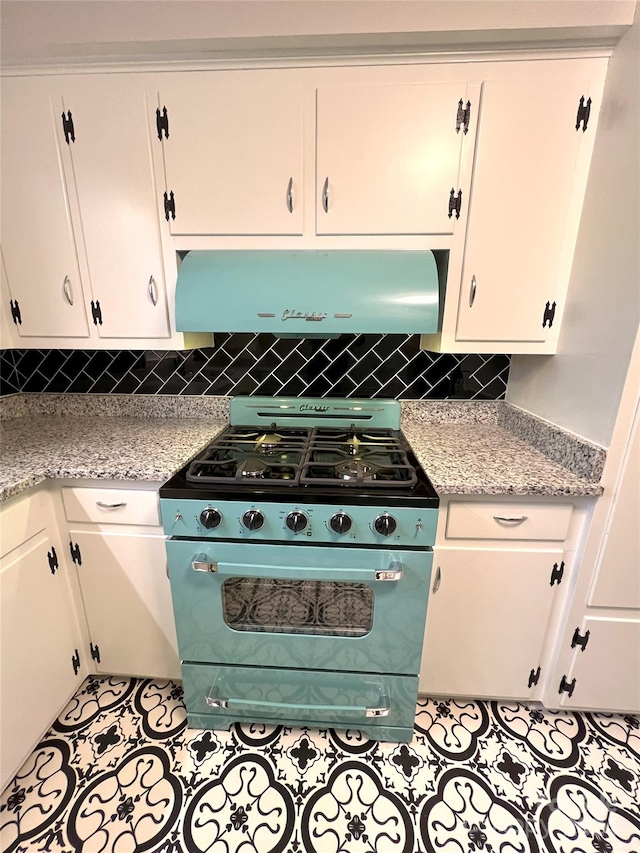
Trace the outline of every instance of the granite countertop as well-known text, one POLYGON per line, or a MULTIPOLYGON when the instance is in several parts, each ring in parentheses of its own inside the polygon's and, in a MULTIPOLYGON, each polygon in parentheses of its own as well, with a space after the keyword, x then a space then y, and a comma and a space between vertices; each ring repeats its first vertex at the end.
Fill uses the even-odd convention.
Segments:
POLYGON ((429 477, 439 495, 454 494, 576 496, 596 496, 602 493, 602 487, 575 474, 530 445, 496 424, 482 423, 403 423, 403 432, 423 468, 429 477))
MULTIPOLYGON (((168 479, 211 441, 228 424, 228 399, 137 398, 114 395, 15 395, 15 399, 5 401, 0 460, 0 502, 49 478, 145 481, 160 482, 168 479)), ((596 496, 603 493, 599 481, 606 454, 604 450, 501 402, 412 401, 403 403, 402 430, 439 495, 497 495, 596 496)))
POLYGON ((155 481, 165 481, 191 459, 226 426, 226 421, 212 418, 83 417, 37 416, 21 417, 3 423, 0 456, 0 500, 5 500, 47 479, 54 478, 155 481))

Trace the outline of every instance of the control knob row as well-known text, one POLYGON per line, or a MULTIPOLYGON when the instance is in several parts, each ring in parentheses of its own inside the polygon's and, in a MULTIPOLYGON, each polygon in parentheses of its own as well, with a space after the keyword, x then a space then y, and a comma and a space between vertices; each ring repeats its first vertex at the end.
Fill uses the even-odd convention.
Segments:
MULTIPOLYGON (((329 525, 334 532, 340 535, 346 534, 352 528, 352 519, 346 512, 337 512, 330 518, 329 525)), ((382 536, 389 536, 396 530, 397 524, 395 518, 387 513, 383 513, 376 518, 373 525, 376 532, 382 536)), ((287 528, 295 533, 303 531, 308 526, 308 518, 304 512, 295 509, 287 515, 285 521, 287 528)), ((263 513, 256 509, 249 509, 242 517, 242 522, 249 531, 255 531, 261 529, 265 521, 263 513)), ((209 507, 204 509, 200 515, 200 522, 207 529, 216 529, 221 523, 223 517, 217 509, 209 507)))

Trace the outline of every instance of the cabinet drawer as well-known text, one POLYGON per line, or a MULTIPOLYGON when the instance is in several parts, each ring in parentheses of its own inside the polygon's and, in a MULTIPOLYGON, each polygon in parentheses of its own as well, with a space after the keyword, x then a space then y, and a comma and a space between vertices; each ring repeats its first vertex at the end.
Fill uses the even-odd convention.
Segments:
POLYGON ((452 501, 449 505, 445 535, 447 539, 480 539, 561 541, 566 538, 573 508, 571 504, 551 504, 547 506, 541 503, 483 502, 452 501))
POLYGON ((417 697, 417 676, 392 676, 375 674, 335 673, 326 671, 226 666, 210 664, 182 664, 186 708, 189 715, 206 715, 214 729, 217 718, 225 726, 230 719, 275 721, 291 725, 324 725, 351 728, 378 726, 412 728, 417 697))
POLYGON ((66 518, 69 522, 91 522, 105 524, 129 524, 155 526, 160 525, 159 499, 157 491, 80 488, 62 488, 62 494, 66 518))
POLYGON ((45 513, 41 494, 37 493, 1 510, 0 519, 0 557, 6 555, 41 531, 45 529, 46 525, 45 513))

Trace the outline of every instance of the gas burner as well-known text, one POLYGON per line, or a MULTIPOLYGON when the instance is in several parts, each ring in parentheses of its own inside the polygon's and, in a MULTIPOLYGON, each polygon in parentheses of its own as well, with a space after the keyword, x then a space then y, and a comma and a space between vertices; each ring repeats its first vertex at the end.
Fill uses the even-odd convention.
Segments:
POLYGON ((335 472, 339 479, 346 481, 368 479, 370 476, 375 478, 374 466, 364 464, 360 459, 355 459, 338 464, 335 468, 335 472))

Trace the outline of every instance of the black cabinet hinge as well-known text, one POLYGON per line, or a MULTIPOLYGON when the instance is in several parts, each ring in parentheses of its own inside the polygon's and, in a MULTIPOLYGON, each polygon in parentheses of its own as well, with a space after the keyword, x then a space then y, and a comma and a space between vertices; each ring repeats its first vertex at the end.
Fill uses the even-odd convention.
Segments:
POLYGON ((573 635, 571 643, 571 648, 575 648, 576 646, 580 646, 581 650, 584 651, 589 640, 590 632, 591 631, 587 630, 584 635, 580 635, 579 628, 576 628, 573 635))
POLYGON ((96 643, 95 647, 91 641, 90 643, 90 652, 92 659, 99 663, 101 662, 99 646, 96 643))
POLYGON ((80 661, 78 649, 76 647, 75 652, 76 653, 72 656, 71 660, 74 672, 76 676, 80 668, 80 661))
POLYGON ((62 114, 62 121, 65 138, 66 143, 69 144, 69 140, 75 143, 75 133, 73 119, 71 111, 67 111, 66 117, 64 111, 62 114))
POLYGON ((452 218, 454 211, 457 219, 460 219, 460 214, 462 202, 462 191, 459 190, 456 197, 454 188, 451 188, 448 207, 448 218, 452 218))
POLYGON ((571 697, 574 691, 576 683, 575 676, 570 683, 568 682, 565 675, 563 675, 560 683, 558 692, 559 694, 564 692, 568 694, 569 697, 571 697))
POLYGON ((559 564, 555 563, 552 570, 550 580, 550 585, 552 586, 557 583, 559 585, 561 582, 563 577, 565 565, 564 560, 559 564))
POLYGON ((554 320, 556 307, 556 302, 551 303, 547 301, 544 311, 543 316, 543 321, 542 325, 543 329, 548 323, 548 327, 551 328, 554 320))
POLYGON ((169 137, 169 131, 168 114, 166 106, 162 109, 162 113, 159 107, 156 111, 156 123, 158 136, 158 140, 162 140, 162 134, 164 130, 165 139, 169 137))
POLYGON ((528 688, 538 684, 540 676, 541 670, 540 666, 535 670, 531 670, 529 675, 528 682, 528 688))
POLYGON ((102 313, 100 303, 97 299, 94 304, 94 302, 92 299, 91 304, 91 309, 92 317, 94 325, 102 325, 102 313))
POLYGON ((77 565, 82 565, 82 561, 80 549, 78 543, 75 544, 71 542, 69 544, 71 557, 74 563, 79 564, 77 565))
POLYGON ((581 96, 577 113, 575 129, 578 131, 582 122, 582 132, 586 131, 589 119, 591 106, 592 101, 590 97, 585 101, 584 96, 581 96))
POLYGON ((456 119, 456 133, 459 133, 462 126, 464 134, 468 134, 469 127, 471 108, 470 101, 467 100, 466 107, 463 105, 463 101, 461 98, 458 103, 456 119))
POLYGON ((168 222, 170 217, 175 221, 175 203, 174 194, 172 190, 168 195, 165 191, 164 196, 164 205, 165 217, 168 222))
POLYGON ((55 547, 52 546, 51 551, 47 552, 48 561, 51 572, 54 575, 59 566, 58 560, 56 552, 55 547))
POLYGON ((10 300, 11 313, 14 324, 18 325, 22 325, 21 314, 19 304, 17 300, 10 300))

